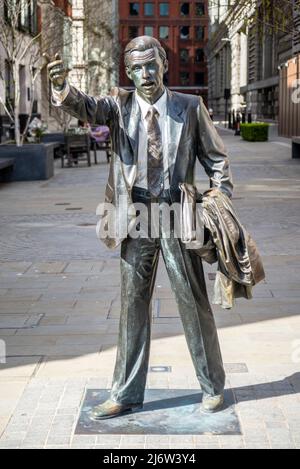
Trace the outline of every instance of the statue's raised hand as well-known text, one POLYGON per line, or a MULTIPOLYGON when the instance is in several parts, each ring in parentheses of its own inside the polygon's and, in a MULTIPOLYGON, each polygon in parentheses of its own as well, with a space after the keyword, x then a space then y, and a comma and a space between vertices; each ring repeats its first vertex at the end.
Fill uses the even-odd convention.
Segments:
POLYGON ((54 60, 50 58, 48 54, 43 54, 43 55, 46 59, 48 63, 47 68, 48 72, 48 76, 53 85, 53 86, 56 90, 61 91, 64 87, 66 76, 67 78, 68 71, 63 62, 59 54, 55 54, 54 60))

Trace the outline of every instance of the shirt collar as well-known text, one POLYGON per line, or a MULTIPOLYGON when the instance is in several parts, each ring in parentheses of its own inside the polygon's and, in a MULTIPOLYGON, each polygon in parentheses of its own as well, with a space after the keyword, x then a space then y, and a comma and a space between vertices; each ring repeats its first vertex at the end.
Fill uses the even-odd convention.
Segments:
POLYGON ((143 119, 145 119, 147 113, 150 107, 153 106, 157 109, 160 117, 164 114, 165 114, 166 108, 167 95, 166 88, 163 93, 159 99, 152 105, 147 102, 139 96, 136 90, 135 91, 135 95, 140 107, 143 119))

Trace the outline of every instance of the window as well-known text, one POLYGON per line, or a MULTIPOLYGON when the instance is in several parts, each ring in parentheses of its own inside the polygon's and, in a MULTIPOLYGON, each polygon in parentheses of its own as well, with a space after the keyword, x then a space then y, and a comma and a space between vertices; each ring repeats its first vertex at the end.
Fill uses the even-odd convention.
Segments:
POLYGON ((128 31, 128 35, 129 39, 134 39, 132 38, 138 37, 139 33, 139 29, 138 26, 129 26, 128 31))
POLYGON ((144 6, 144 15, 147 16, 153 16, 154 14, 154 3, 145 3, 144 6))
MULTIPOLYGON (((26 70, 24 65, 19 65, 19 76, 20 96, 20 102, 19 100, 20 111, 21 115, 26 113, 27 101, 30 101, 30 96, 28 96, 28 89, 30 92, 30 87, 27 87, 26 80, 26 70)), ((32 71, 34 74, 33 70, 32 71)))
POLYGON ((198 63, 203 62, 205 58, 204 51, 203 49, 199 48, 200 49, 196 49, 195 58, 195 62, 198 63))
POLYGON ((195 73, 195 85, 203 86, 204 84, 204 72, 199 72, 195 73))
POLYGON ((144 29, 144 34, 148 36, 153 36, 153 27, 151 26, 145 26, 144 29))
POLYGON ((11 106, 13 106, 14 98, 14 94, 13 77, 11 64, 6 60, 5 61, 5 90, 6 106, 7 106, 9 110, 11 110, 11 106))
POLYGON ((180 38, 183 39, 188 39, 189 37, 189 26, 184 26, 180 28, 180 38))
POLYGON ((188 16, 189 14, 189 3, 185 2, 180 5, 180 14, 183 16, 188 16))
POLYGON ((160 3, 159 8, 160 17, 161 16, 168 16, 169 14, 169 3, 160 3))
POLYGON ((184 86, 188 86, 189 84, 189 72, 181 71, 179 75, 180 83, 180 85, 184 86))
POLYGON ((38 29, 37 10, 37 1, 35 0, 31 0, 30 5, 30 31, 32 35, 36 35, 38 33, 38 29))
POLYGON ((20 3, 19 9, 20 13, 19 23, 22 30, 28 31, 29 29, 29 18, 30 14, 29 9, 29 2, 28 4, 27 0, 21 0, 20 3))
POLYGON ((130 3, 129 6, 129 12, 130 16, 137 16, 139 13, 139 4, 137 3, 130 3))
POLYGON ((169 27, 167 26, 160 26, 159 29, 159 38, 162 39, 168 39, 169 35, 169 27))
POLYGON ((205 15, 205 7, 204 3, 200 2, 202 3, 196 3, 195 8, 195 10, 196 16, 201 16, 205 15))
POLYGON ((188 63, 189 57, 189 53, 188 49, 180 49, 179 53, 180 55, 180 62, 184 63, 188 63))
POLYGON ((37 100, 33 100, 32 107, 32 114, 37 114, 38 112, 38 102, 37 100))
POLYGON ((203 40, 205 37, 205 27, 203 26, 196 26, 195 29, 195 36, 196 40, 203 40))

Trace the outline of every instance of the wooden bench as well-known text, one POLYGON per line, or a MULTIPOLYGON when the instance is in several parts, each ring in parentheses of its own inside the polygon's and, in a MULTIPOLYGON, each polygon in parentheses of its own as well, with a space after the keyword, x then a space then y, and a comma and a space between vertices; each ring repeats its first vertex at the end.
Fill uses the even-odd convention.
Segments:
MULTIPOLYGON (((83 159, 87 161, 88 166, 91 166, 91 160, 90 156, 91 142, 90 136, 87 134, 68 134, 65 136, 66 156, 69 167, 74 163, 78 166, 78 161, 83 159)), ((64 167, 64 155, 62 158, 62 167, 64 167)))
POLYGON ((300 136, 293 136, 292 139, 292 158, 300 158, 300 136))
POLYGON ((97 157, 97 150, 104 151, 106 152, 106 155, 107 163, 109 163, 111 154, 111 143, 110 138, 106 140, 101 142, 97 142, 95 139, 91 138, 91 148, 94 152, 94 156, 95 164, 98 164, 97 157))

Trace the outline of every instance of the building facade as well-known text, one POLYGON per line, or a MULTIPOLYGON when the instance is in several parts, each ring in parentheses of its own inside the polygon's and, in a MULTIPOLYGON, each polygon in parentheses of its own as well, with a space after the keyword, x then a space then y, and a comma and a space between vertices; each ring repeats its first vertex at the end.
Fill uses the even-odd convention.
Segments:
POLYGON ((220 2, 210 1, 209 6, 210 25, 209 30, 208 59, 208 79, 209 83, 208 102, 213 109, 215 115, 225 116, 225 89, 228 89, 228 110, 245 111, 246 116, 251 114, 251 120, 262 120, 277 124, 280 114, 280 108, 283 104, 280 91, 281 69, 286 66, 288 60, 296 56, 299 51, 299 30, 296 23, 300 21, 299 14, 295 15, 296 2, 276 0, 271 4, 265 0, 239 1, 233 0, 220 6, 220 2))
POLYGON ((118 10, 116 0, 103 0, 100 2, 97 0, 73 0, 73 4, 72 17, 73 21, 72 30, 72 69, 70 75, 71 82, 82 90, 90 94, 95 95, 107 94, 112 86, 118 85, 118 67, 119 59, 118 36, 118 10))
MULTIPOLYGON (((166 50, 169 63, 169 70, 165 77, 165 84, 171 89, 183 92, 202 95, 206 101, 207 95, 207 71, 206 48, 208 36, 208 8, 207 1, 200 2, 191 0, 186 2, 175 0, 163 2, 159 0, 131 2, 126 0, 121 0, 119 4, 119 39, 122 52, 126 45, 132 38, 143 35, 153 36, 159 40, 166 50)), ((123 54, 120 55, 120 86, 126 88, 132 88, 132 83, 125 74, 123 54)))

